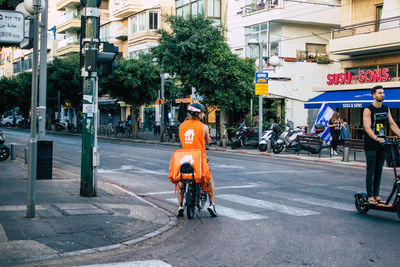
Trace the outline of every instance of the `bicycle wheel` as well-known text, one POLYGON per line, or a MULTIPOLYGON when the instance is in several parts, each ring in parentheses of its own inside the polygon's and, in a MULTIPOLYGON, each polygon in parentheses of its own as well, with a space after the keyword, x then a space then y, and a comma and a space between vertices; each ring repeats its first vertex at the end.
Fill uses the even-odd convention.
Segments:
POLYGON ((187 215, 188 219, 192 219, 194 217, 195 211, 195 205, 196 207, 194 195, 195 195, 195 189, 193 185, 191 184, 189 184, 188 189, 186 193, 186 203, 187 215))
POLYGON ((200 185, 199 184, 200 189, 199 190, 198 199, 199 197, 197 206, 200 211, 203 207, 204 207, 207 200, 207 197, 208 193, 202 189, 200 185))

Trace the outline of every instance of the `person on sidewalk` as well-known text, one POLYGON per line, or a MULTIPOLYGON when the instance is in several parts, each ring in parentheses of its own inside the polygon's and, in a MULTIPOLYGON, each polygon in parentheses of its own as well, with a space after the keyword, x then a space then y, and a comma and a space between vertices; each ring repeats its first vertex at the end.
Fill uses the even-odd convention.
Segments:
POLYGON ((332 137, 331 145, 332 149, 332 154, 337 155, 337 149, 339 141, 340 133, 341 129, 343 125, 340 123, 339 114, 337 111, 335 111, 332 116, 329 122, 328 121, 328 126, 330 130, 330 133, 332 137))
POLYGON ((400 136, 400 130, 396 123, 395 123, 387 106, 382 104, 384 100, 384 90, 382 86, 376 86, 371 89, 371 94, 374 99, 374 102, 364 109, 363 115, 364 135, 364 146, 366 161, 366 189, 369 203, 373 204, 382 203, 386 203, 380 198, 379 193, 382 171, 385 159, 384 146, 382 145, 385 141, 385 134, 387 122, 394 133, 398 136, 400 136))
POLYGON ((113 119, 111 114, 109 112, 107 119, 107 123, 108 127, 112 134, 114 133, 113 124, 113 119))
MULTIPOLYGON (((205 117, 205 109, 203 105, 199 103, 192 103, 187 108, 189 115, 188 119, 181 124, 179 130, 179 137, 183 149, 201 149, 203 159, 202 161, 205 187, 208 189, 210 200, 210 204, 207 209, 212 217, 216 217, 217 215, 215 207, 215 193, 214 182, 209 167, 207 158, 205 145, 211 142, 209 131, 209 127, 200 121, 205 117)), ((181 182, 178 183, 178 201, 179 205, 178 212, 179 217, 183 216, 184 210, 183 204, 184 190, 184 184, 181 182)))

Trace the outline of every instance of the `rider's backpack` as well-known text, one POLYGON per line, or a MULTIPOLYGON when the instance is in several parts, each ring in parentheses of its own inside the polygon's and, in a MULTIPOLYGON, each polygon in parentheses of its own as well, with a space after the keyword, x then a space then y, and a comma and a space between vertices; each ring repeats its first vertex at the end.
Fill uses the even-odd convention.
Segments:
POLYGON ((174 151, 174 152, 171 158, 170 166, 169 171, 169 178, 172 183, 176 183, 183 179, 193 179, 193 175, 196 183, 201 183, 202 179, 202 155, 201 150, 197 149, 178 149, 174 151), (192 165, 194 170, 194 174, 181 173, 180 170, 181 164, 188 162, 192 165))

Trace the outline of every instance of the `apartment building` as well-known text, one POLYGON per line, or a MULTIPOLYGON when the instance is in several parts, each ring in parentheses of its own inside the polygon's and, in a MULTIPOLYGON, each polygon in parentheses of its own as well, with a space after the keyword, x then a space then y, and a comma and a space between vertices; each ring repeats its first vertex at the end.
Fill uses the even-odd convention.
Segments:
POLYGON ((247 44, 250 39, 256 39, 262 46, 264 66, 263 71, 269 73, 269 94, 264 97, 264 119, 269 120, 293 121, 295 125, 302 126, 312 124, 316 115, 304 109, 304 102, 317 94, 311 88, 322 84, 327 73, 339 71, 339 64, 332 60, 328 52, 331 29, 340 25, 340 1, 315 1, 311 0, 297 1, 269 0, 239 0, 229 2, 227 20, 227 40, 232 51, 242 57, 257 58, 256 64, 258 68, 259 48, 250 48, 247 44), (274 68, 268 62, 272 56, 280 57, 280 65, 274 68), (276 112, 268 112, 269 109, 276 112))
POLYGON ((341 10, 341 27, 333 29, 329 48, 331 54, 340 60, 340 71, 327 74, 323 76, 324 80, 314 91, 323 92, 317 97, 308 101, 305 106, 309 108, 318 108, 323 101, 333 108, 339 111, 342 117, 347 119, 350 123, 351 134, 353 138, 362 138, 362 112, 373 100, 369 90, 376 85, 382 85, 385 90, 385 104, 389 106, 393 117, 396 122, 400 123, 400 75, 399 71, 400 57, 400 2, 396 0, 343 0, 341 10))

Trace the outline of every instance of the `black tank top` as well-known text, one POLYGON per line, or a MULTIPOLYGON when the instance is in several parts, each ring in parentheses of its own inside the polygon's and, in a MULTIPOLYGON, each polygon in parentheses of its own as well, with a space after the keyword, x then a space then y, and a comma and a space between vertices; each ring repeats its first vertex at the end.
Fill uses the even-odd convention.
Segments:
MULTIPOLYGON (((381 137, 385 137, 386 128, 388 117, 388 107, 384 105, 383 105, 379 108, 377 108, 373 105, 372 104, 367 107, 370 110, 371 114, 371 127, 376 136, 381 137)), ((371 138, 364 130, 364 149, 369 150, 382 150, 383 146, 377 141, 371 138)))

